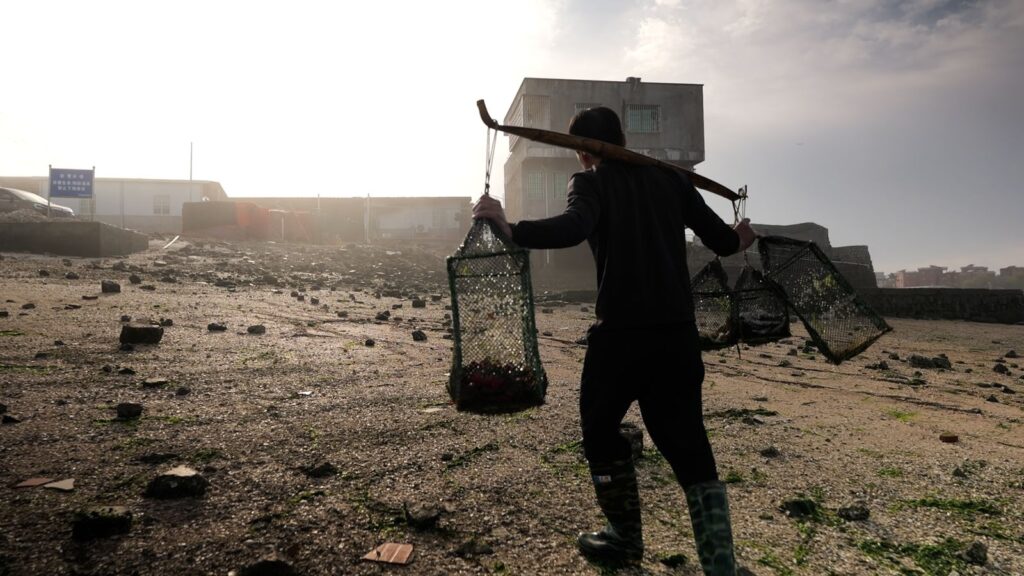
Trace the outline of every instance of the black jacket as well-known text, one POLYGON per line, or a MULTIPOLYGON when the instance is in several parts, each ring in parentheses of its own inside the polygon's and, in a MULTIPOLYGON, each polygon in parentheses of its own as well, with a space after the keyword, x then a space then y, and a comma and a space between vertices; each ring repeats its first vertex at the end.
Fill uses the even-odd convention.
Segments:
POLYGON ((566 210, 562 215, 544 219, 518 222, 512 225, 513 240, 523 247, 541 249, 566 248, 587 240, 596 261, 598 294, 596 306, 597 324, 609 329, 691 324, 695 321, 687 264, 684 227, 690 227, 711 250, 723 256, 737 252, 739 236, 713 212, 687 178, 679 172, 658 167, 632 165, 605 160, 594 170, 574 174, 569 183, 566 210))

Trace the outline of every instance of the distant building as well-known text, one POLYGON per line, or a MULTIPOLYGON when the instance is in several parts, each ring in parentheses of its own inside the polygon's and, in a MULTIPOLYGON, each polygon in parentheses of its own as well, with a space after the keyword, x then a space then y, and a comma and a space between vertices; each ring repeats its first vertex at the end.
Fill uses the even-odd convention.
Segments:
MULTIPOLYGON (((92 199, 54 198, 54 202, 72 208, 79 217, 139 231, 153 233, 180 233, 182 227, 181 214, 182 203, 209 200, 223 200, 227 197, 221 185, 215 181, 111 178, 96 178, 94 184, 94 195, 92 199)), ((0 187, 16 188, 32 192, 46 198, 49 190, 49 177, 0 177, 0 187)))
POLYGON ((231 199, 243 202, 250 202, 265 208, 312 214, 320 241, 382 242, 409 240, 429 242, 442 241, 455 244, 463 238, 471 221, 471 197, 396 197, 332 198, 266 198, 256 197, 231 199))
POLYGON ((949 285, 944 278, 947 268, 938 266, 931 265, 931 266, 920 268, 916 271, 911 271, 901 270, 896 273, 896 288, 902 288, 927 287, 937 287, 949 285))
MULTIPOLYGON (((641 78, 627 78, 625 82, 610 81, 524 78, 504 119, 504 124, 567 132, 570 120, 578 111, 603 105, 615 110, 622 120, 628 147, 638 152, 692 169, 705 159, 702 85, 641 82, 641 78)), ((504 165, 505 183, 505 208, 510 220, 535 219, 559 214, 565 209, 567 184, 570 176, 582 169, 573 151, 512 136, 509 140, 509 155, 504 165)), ((585 244, 572 250, 538 252, 533 259, 534 268, 543 275, 545 268, 569 273, 590 287, 595 284, 592 258, 585 244)))

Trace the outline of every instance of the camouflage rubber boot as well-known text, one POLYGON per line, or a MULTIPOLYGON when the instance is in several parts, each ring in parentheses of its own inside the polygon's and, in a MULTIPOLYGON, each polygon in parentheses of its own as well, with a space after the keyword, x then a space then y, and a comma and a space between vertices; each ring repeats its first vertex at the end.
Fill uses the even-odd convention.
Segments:
POLYGON ((694 485, 685 489, 686 496, 700 562, 706 576, 736 576, 736 570, 732 533, 725 485, 717 480, 694 485))
POLYGON ((599 532, 581 533, 578 537, 578 546, 584 555, 594 559, 615 562, 639 563, 643 556, 641 513, 638 487, 634 467, 631 459, 603 464, 591 463, 590 468, 598 502, 601 509, 608 521, 608 525, 599 532))

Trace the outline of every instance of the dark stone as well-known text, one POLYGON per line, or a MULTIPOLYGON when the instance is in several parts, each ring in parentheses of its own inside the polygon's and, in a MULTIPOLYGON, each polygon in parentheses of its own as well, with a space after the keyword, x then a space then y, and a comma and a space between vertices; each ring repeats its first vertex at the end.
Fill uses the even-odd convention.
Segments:
POLYGON ((188 467, 180 466, 154 478, 147 487, 145 496, 160 499, 171 499, 187 497, 200 497, 204 495, 210 483, 196 471, 188 467))
POLYGON ((643 457, 644 448, 643 435, 643 431, 633 423, 627 422, 623 422, 619 427, 619 434, 630 444, 632 459, 635 461, 643 457))
POLYGON ((221 332, 227 330, 227 326, 222 323, 211 323, 207 325, 208 331, 215 332, 221 332))
POLYGON ((156 290, 156 287, 153 285, 147 285, 149 284, 140 286, 140 290, 149 291, 151 292, 156 290))
POLYGON ((813 500, 806 498, 795 499, 784 501, 780 507, 780 510, 790 517, 796 519, 801 519, 816 516, 821 513, 818 504, 813 500))
POLYGON ((261 335, 266 333, 266 329, 264 325, 259 324, 257 325, 248 326, 247 331, 248 333, 254 335, 261 335))
POLYGON ((300 302, 301 302, 305 301, 305 297, 306 298, 304 294, 298 294, 296 297, 296 299, 300 302))
POLYGON ((862 504, 855 504, 850 506, 840 508, 837 512, 838 516, 843 519, 849 521, 864 521, 869 518, 870 512, 868 508, 862 504))
POLYGON ((177 388, 175 392, 176 397, 177 396, 185 396, 189 394, 190 394, 191 390, 187 387, 182 386, 178 388, 177 388))
POLYGON ((999 402, 998 398, 994 395, 989 395, 986 399, 988 402, 997 403, 999 402))
POLYGON ((792 366, 792 364, 789 360, 783 359, 778 364, 779 367, 787 368, 792 366))
POLYGON ((50 275, 49 271, 45 270, 46 269, 42 269, 38 271, 38 275, 41 277, 49 277, 50 275))
POLYGON ((875 364, 870 364, 865 367, 869 369, 880 370, 889 370, 890 368, 887 362, 883 360, 875 364))
POLYGON ((132 344, 126 343, 122 343, 119 348, 120 351, 126 352, 130 352, 134 351, 134 347, 132 344))
POLYGON ((337 474, 338 470, 334 465, 329 462, 322 462, 311 466, 300 467, 300 470, 309 477, 314 478, 323 478, 333 476, 337 474))
POLYGON ((159 465, 179 458, 178 454, 172 453, 149 453, 137 457, 136 460, 142 463, 153 465, 159 465))
POLYGON ((132 318, 130 315, 122 315, 120 319, 121 322, 131 322, 132 318))
POLYGON ((1004 356, 1004 358, 1015 359, 1020 357, 1018 353, 1014 350, 1009 350, 1004 356))
POLYGON ((371 347, 375 346, 375 340, 371 338, 369 338, 365 340, 364 345, 367 347, 371 347))
POLYGON ((73 272, 67 272, 64 276, 65 279, 70 280, 76 280, 80 278, 80 277, 77 273, 73 272))
POLYGON ((164 378, 148 378, 142 382, 142 388, 147 389, 163 388, 165 386, 170 382, 164 378))
POLYGON ((1006 394, 1015 394, 1016 392, 1012 389, 1009 387, 1004 385, 1003 387, 1002 385, 1002 392, 1006 394))
POLYGON ((4 318, 9 317, 9 312, 6 310, 0 310, 0 318, 4 318))
POLYGON ((310 299, 310 303, 313 305, 318 305, 321 303, 320 302, 319 298, 313 297, 311 298, 310 299))
POLYGON ((798 356, 799 351, 795 348, 791 348, 787 353, 787 356, 798 356))
POLYGON ((6 413, 8 409, 7 405, 0 403, 0 415, 4 414, 6 413))
POLYGON ((156 344, 160 342, 164 332, 163 327, 150 325, 126 324, 121 327, 120 342, 123 344, 156 344))
POLYGON ((392 310, 402 309, 404 304, 398 303, 392 305, 392 310))
POLYGON ((21 309, 26 310, 33 309, 36 307, 34 303, 26 303, 21 306, 21 309))
POLYGON ((295 576, 299 573, 288 563, 281 560, 261 560, 238 571, 238 576, 295 576))
POLYGON ((427 341, 427 335, 423 331, 419 330, 412 331, 413 340, 418 342, 427 341))
POLYGON ((386 321, 390 319, 390 311, 384 311, 376 314, 375 319, 379 321, 386 321))
POLYGON ((926 369, 935 369, 940 368, 951 369, 952 367, 948 359, 940 357, 930 358, 918 355, 910 355, 909 362, 912 367, 926 369))
POLYGON ((159 321, 159 325, 163 327, 169 327, 173 326, 173 320, 168 318, 161 318, 159 321))
POLYGON ((143 405, 136 403, 119 403, 116 407, 117 418, 123 420, 129 420, 139 418, 143 411, 143 405))
POLYGON ((993 371, 999 374, 1005 374, 1003 375, 1009 374, 1009 369, 1003 364, 996 364, 993 369, 993 371))
POLYGON ((121 287, 119 283, 113 281, 107 280, 103 280, 101 283, 101 293, 117 293, 121 292, 121 287))
POLYGON ((678 568, 686 565, 688 561, 687 557, 681 553, 675 553, 659 559, 660 563, 670 568, 678 568))
POLYGON ((476 537, 472 537, 465 541, 455 550, 454 554, 461 558, 468 559, 477 556, 493 554, 493 548, 485 542, 479 541, 476 537))
POLYGON ((36 359, 48 359, 50 356, 50 354, 46 352, 37 352, 34 357, 36 359))
POLYGON ((134 285, 140 284, 142 282, 142 278, 139 276, 135 274, 131 274, 129 277, 129 282, 134 285))
POLYGON ((428 530, 435 527, 443 511, 439 505, 431 503, 415 503, 403 502, 403 510, 406 523, 411 527, 418 530, 428 530))
POLYGON ((127 264, 123 261, 118 261, 112 265, 111 269, 115 271, 119 271, 123 272, 128 270, 127 264))
POLYGON ((988 558, 987 553, 987 547, 983 542, 975 541, 969 545, 962 555, 963 559, 970 564, 974 565, 983 566, 987 563, 988 558))
POLYGON ((290 292, 290 296, 294 298, 298 298, 300 294, 299 293, 299 292, 294 290, 290 292))
POLYGON ((774 446, 770 446, 759 451, 760 455, 767 458, 775 458, 781 455, 780 451, 774 446))
POLYGON ((415 308, 426 308, 427 303, 426 300, 422 299, 413 299, 412 302, 412 307, 415 308))
POLYGON ((132 523, 132 513, 124 506, 105 506, 92 508, 76 512, 72 522, 72 538, 77 541, 84 541, 124 534, 130 531, 132 523))
POLYGON ((0 423, 5 424, 16 424, 21 422, 21 419, 15 416, 8 414, 4 413, 0 418, 0 423))
POLYGON ((336 313, 337 317, 342 318, 347 318, 348 316, 348 312, 346 311, 337 311, 336 313))

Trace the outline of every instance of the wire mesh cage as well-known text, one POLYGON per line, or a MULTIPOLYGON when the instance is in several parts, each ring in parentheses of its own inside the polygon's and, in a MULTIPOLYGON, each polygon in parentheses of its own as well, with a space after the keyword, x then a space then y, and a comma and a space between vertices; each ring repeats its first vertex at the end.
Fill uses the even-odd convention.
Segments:
POLYGON ((734 290, 737 312, 737 327, 739 340, 750 345, 763 344, 776 341, 790 336, 788 307, 784 296, 779 288, 764 278, 761 272, 749 266, 742 269, 734 290))
POLYGON ((516 245, 497 230, 489 220, 481 219, 474 222, 461 247, 446 261, 451 294, 454 340, 453 364, 447 388, 458 410, 481 412, 510 412, 542 404, 548 383, 538 353, 528 251, 516 245))
POLYGON ((759 238, 758 247, 766 277, 781 288, 789 304, 800 318, 817 348, 831 361, 837 364, 858 354, 891 329, 885 321, 865 303, 817 245, 811 242, 771 236, 759 238))
POLYGON ((724 348, 736 344, 738 336, 736 308, 734 294, 729 288, 726 274, 719 259, 710 262, 695 275, 691 282, 695 316, 702 350, 712 350, 724 348))

